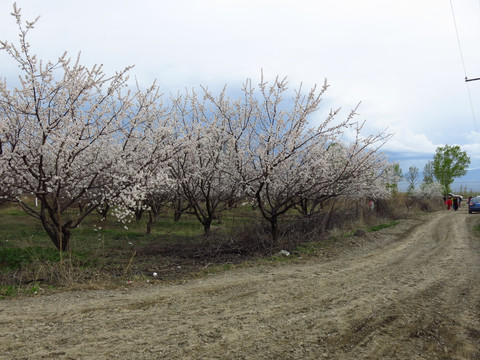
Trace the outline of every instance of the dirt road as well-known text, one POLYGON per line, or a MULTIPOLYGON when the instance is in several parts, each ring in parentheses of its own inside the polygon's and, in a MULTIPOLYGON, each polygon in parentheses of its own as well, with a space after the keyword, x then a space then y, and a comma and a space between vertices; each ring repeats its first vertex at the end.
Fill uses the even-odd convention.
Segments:
POLYGON ((480 222, 480 215, 468 215, 464 208, 457 212, 438 212, 413 220, 403 221, 395 227, 348 240, 349 246, 328 249, 319 257, 269 266, 247 267, 188 281, 181 285, 155 285, 112 291, 98 291, 67 293, 4 301, 0 301, 0 358, 13 359, 480 359, 480 240, 472 235, 472 227, 480 222))

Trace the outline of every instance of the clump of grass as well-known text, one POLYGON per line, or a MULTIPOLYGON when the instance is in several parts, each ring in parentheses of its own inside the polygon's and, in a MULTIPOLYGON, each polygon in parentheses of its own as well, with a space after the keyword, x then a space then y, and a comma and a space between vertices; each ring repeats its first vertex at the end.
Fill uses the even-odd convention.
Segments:
POLYGON ((18 291, 18 286, 12 285, 0 285, 0 299, 4 299, 9 297, 13 297, 17 295, 18 291))
POLYGON ((394 226, 398 225, 400 221, 394 220, 393 221, 375 226, 372 227, 367 230, 369 232, 373 232, 377 231, 394 226))
MULTIPOLYGON (((29 296, 36 295, 41 292, 45 290, 42 286, 44 285, 39 281, 33 281, 26 284, 4 285, 0 285, 0 300, 3 299, 15 297, 20 295, 24 295, 29 296)), ((46 286, 47 289, 53 289, 53 286, 46 286)))
POLYGON ((35 259, 31 263, 24 265, 19 270, 9 270, 0 272, 0 299, 8 297, 35 295, 44 291, 69 290, 98 289, 114 288, 120 284, 122 277, 115 276, 112 272, 104 270, 100 264, 88 260, 81 260, 77 258, 73 258, 65 254, 65 258, 56 262, 47 261, 35 259))
POLYGON ((13 247, 0 249, 0 271, 5 269, 14 270, 18 270, 27 265, 35 261, 46 262, 58 262, 60 258, 59 252, 53 248, 46 248, 38 246, 31 246, 23 248, 13 247))
POLYGON ((318 243, 314 243, 310 242, 308 243, 304 243, 299 245, 295 248, 293 252, 301 255, 304 254, 314 254, 317 250, 319 246, 318 247, 318 243))
POLYGON ((332 235, 321 239, 321 241, 312 241, 303 243, 299 245, 293 250, 292 249, 292 254, 296 255, 301 256, 315 255, 318 251, 324 248, 328 247, 332 245, 336 242, 342 239, 336 235, 332 235))

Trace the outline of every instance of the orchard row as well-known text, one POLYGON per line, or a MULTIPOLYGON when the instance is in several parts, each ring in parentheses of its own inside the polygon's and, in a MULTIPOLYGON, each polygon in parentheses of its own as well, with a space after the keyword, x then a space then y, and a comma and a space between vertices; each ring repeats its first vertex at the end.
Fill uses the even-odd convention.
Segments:
POLYGON ((317 211, 325 201, 336 197, 379 198, 388 196, 398 179, 380 148, 391 136, 383 133, 362 136, 363 123, 356 122, 354 109, 345 119, 339 119, 339 110, 333 110, 320 120, 318 116, 321 99, 328 87, 325 82, 322 87, 304 91, 301 87, 292 92, 288 89, 286 79, 277 78, 268 83, 262 78, 256 86, 248 79, 234 98, 229 97, 226 89, 216 94, 204 87, 198 92, 193 90, 165 98, 154 83, 149 89, 128 86, 129 67, 109 77, 100 66, 84 67, 78 58, 73 60, 64 55, 54 62, 41 62, 31 51, 27 36, 34 23, 23 24, 19 10, 14 11, 19 29, 19 44, 1 42, 2 49, 17 63, 21 72, 17 85, 10 87, 5 80, 0 86, 0 199, 18 202, 27 213, 40 220, 55 245, 62 250, 68 249, 71 230, 79 225, 88 214, 99 207, 110 206, 121 220, 140 208, 150 211, 153 219, 164 204, 176 204, 179 212, 183 205, 195 213, 207 234, 214 218, 221 212, 246 199, 256 204, 265 220, 270 223, 273 241, 278 240, 278 218, 294 207, 307 216, 317 211), (24 194, 32 195, 38 199, 39 207, 21 201, 24 194), (73 217, 72 208, 78 209, 73 217))

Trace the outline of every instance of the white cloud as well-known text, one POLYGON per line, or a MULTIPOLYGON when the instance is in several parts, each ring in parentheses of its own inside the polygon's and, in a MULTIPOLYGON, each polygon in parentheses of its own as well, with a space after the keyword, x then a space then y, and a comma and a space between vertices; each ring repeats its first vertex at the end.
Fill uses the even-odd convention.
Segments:
POLYGON ((384 149, 391 152, 410 154, 422 154, 427 156, 431 154, 433 156, 438 145, 433 144, 429 139, 427 135, 423 134, 414 133, 410 131, 406 130, 401 130, 403 131, 396 132, 394 137, 384 146, 384 149))

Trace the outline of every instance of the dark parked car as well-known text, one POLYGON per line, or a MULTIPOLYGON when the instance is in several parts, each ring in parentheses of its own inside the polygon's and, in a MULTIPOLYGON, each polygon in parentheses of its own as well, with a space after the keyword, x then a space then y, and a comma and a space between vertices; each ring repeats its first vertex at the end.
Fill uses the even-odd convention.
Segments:
POLYGON ((475 211, 479 211, 480 213, 480 196, 476 196, 478 197, 472 197, 469 202, 468 205, 468 211, 470 214, 475 211))

